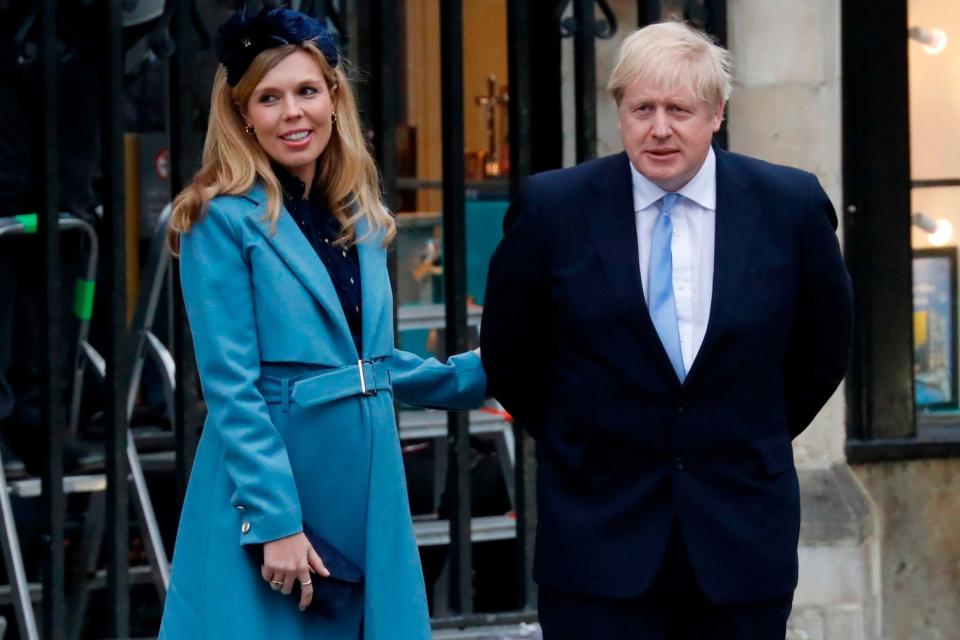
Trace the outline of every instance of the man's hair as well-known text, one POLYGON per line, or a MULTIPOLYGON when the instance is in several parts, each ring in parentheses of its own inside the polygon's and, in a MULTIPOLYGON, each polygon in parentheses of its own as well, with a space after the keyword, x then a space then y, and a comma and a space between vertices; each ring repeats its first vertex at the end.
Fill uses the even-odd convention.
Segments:
POLYGON ((728 100, 731 92, 731 62, 729 52, 718 45, 706 34, 682 22, 668 21, 653 24, 639 29, 626 38, 620 46, 617 62, 611 74, 607 88, 619 106, 627 87, 639 79, 651 87, 662 89, 687 85, 697 98, 714 105, 728 100))

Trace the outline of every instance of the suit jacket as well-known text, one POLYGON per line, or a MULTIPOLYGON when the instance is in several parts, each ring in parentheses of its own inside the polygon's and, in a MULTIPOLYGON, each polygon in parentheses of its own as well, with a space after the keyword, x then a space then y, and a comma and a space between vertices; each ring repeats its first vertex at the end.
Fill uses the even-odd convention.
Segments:
MULTIPOLYGON (((455 408, 475 408, 485 397, 485 378, 476 353, 460 354, 443 363, 394 349, 392 300, 384 249, 377 234, 358 243, 362 288, 363 353, 359 355, 333 284, 316 252, 285 210, 273 233, 264 221, 266 196, 259 185, 243 196, 218 196, 180 244, 182 286, 208 412, 181 515, 160 638, 218 638, 315 637, 357 640, 362 623, 367 637, 430 638, 425 590, 410 514, 393 406, 395 398, 411 404, 455 408), (364 593, 332 618, 297 610, 296 602, 271 590, 244 548, 301 532, 305 524, 364 569, 364 593), (362 381, 357 362, 367 360, 362 381)), ((363 238, 367 226, 360 224, 357 236, 363 238)))
POLYGON ((702 589, 716 603, 752 602, 788 594, 796 587, 800 510, 791 439, 803 431, 836 388, 846 371, 852 328, 852 293, 835 232, 838 218, 814 175, 717 149, 717 203, 713 297, 705 339, 684 383, 679 382, 651 321, 642 290, 629 161, 624 153, 529 178, 507 215, 507 233, 491 260, 481 339, 483 360, 492 394, 538 439, 539 517, 534 574, 539 583, 570 592, 618 598, 638 596, 650 586, 660 566, 672 527, 677 522, 702 589))

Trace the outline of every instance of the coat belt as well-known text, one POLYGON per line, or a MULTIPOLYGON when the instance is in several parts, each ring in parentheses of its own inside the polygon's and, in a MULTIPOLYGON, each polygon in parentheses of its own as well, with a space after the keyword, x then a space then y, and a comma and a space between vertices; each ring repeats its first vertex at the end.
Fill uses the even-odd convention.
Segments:
POLYGON ((323 370, 311 375, 301 375, 291 378, 280 378, 262 374, 258 386, 268 404, 281 404, 284 411, 288 411, 290 400, 304 408, 326 403, 354 396, 374 396, 381 390, 388 390, 392 388, 389 370, 383 361, 358 361, 357 364, 339 368, 323 370))

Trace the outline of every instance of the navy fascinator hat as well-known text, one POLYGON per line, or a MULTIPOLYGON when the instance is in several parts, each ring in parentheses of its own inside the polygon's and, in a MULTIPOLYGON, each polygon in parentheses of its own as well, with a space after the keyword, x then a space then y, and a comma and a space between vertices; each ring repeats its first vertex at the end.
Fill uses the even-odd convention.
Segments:
POLYGON ((227 84, 232 87, 237 85, 257 55, 267 49, 290 44, 300 45, 311 40, 320 50, 331 67, 337 67, 339 55, 333 36, 319 20, 299 12, 284 8, 263 9, 255 16, 248 16, 245 11, 237 12, 221 26, 216 37, 215 48, 218 59, 227 69, 227 84))

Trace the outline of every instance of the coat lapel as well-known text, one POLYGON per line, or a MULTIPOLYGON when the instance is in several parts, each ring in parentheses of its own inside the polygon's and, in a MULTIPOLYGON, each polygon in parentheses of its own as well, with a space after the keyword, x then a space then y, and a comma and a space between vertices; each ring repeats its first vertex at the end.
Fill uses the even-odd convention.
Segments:
POLYGON ((384 249, 381 247, 382 233, 369 234, 369 226, 366 219, 361 219, 357 226, 357 238, 364 238, 358 245, 361 281, 363 357, 368 358, 383 355, 386 348, 394 345, 380 345, 375 341, 380 337, 393 335, 392 305, 387 298, 390 287, 389 277, 385 265, 384 249))
POLYGON ((271 233, 269 224, 262 221, 266 196, 262 186, 258 184, 245 196, 260 205, 250 215, 255 227, 265 238, 274 250, 304 287, 341 326, 346 335, 350 335, 346 319, 331 279, 327 270, 284 206, 278 219, 275 232, 271 233))
POLYGON ((751 252, 762 207, 744 176, 736 170, 735 161, 727 152, 715 148, 717 158, 716 171, 717 197, 714 268, 712 300, 707 328, 704 340, 684 383, 689 384, 704 366, 724 329, 737 301, 737 296, 751 252))
POLYGON ((598 172, 593 183, 597 193, 586 214, 590 230, 606 275, 621 306, 626 310, 631 322, 656 358, 665 374, 679 381, 652 322, 644 297, 640 273, 638 244, 630 167, 626 152, 615 157, 615 169, 598 172))

